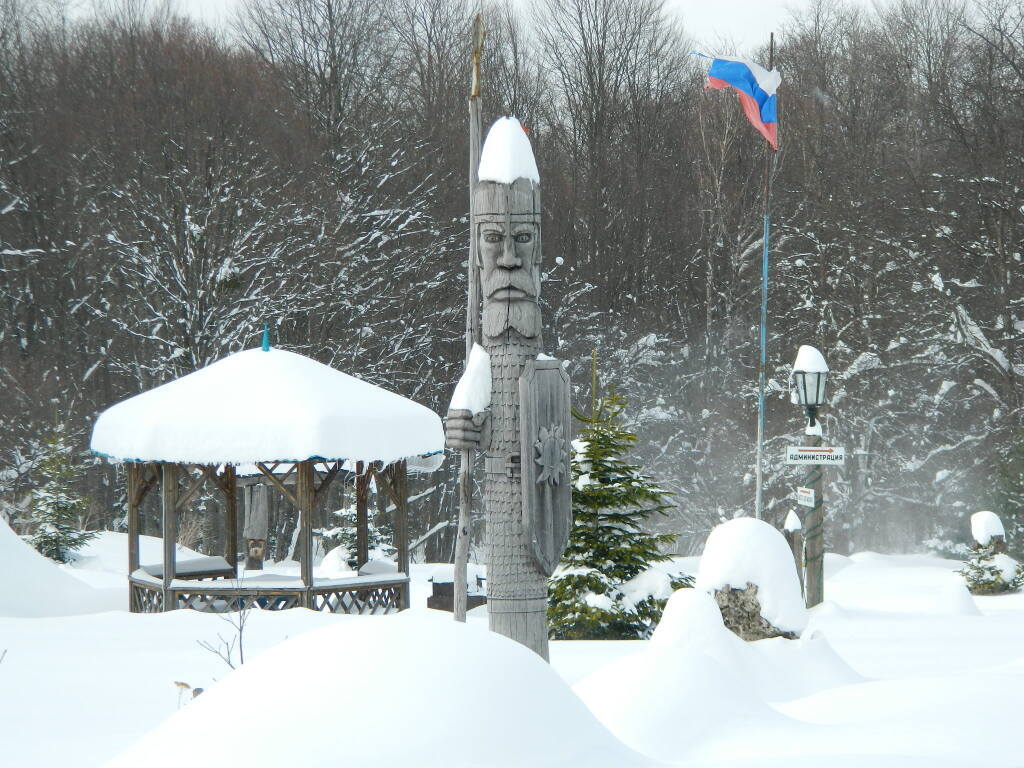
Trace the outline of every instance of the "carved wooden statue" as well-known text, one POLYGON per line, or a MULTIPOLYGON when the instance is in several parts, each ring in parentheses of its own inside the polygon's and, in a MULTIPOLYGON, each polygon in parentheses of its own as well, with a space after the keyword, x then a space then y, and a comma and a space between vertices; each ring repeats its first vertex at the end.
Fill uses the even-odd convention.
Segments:
POLYGON ((571 527, 571 493, 569 460, 570 418, 568 377, 557 360, 538 359, 542 346, 539 298, 541 286, 541 233, 539 179, 527 136, 515 118, 502 118, 491 128, 481 154, 480 180, 475 189, 474 232, 478 245, 482 302, 482 343, 490 358, 491 389, 490 410, 476 415, 467 410, 449 410, 445 433, 449 448, 485 450, 486 483, 484 489, 488 559, 488 606, 491 629, 526 645, 547 660, 547 580, 561 558, 571 527))

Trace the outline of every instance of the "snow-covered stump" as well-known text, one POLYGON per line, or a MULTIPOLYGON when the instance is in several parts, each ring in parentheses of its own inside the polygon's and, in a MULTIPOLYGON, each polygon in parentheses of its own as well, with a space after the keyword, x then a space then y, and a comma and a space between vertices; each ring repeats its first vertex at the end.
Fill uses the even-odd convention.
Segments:
POLYGON ((792 553, 784 536, 768 523, 751 518, 738 518, 717 526, 708 537, 701 559, 695 587, 711 594, 720 608, 725 625, 742 639, 750 641, 772 637, 797 638, 807 623, 807 614, 792 553))

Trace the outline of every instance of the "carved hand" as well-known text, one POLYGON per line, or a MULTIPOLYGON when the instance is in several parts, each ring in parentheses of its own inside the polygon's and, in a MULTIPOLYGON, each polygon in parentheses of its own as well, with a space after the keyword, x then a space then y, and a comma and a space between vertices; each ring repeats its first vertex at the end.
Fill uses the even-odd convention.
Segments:
POLYGON ((484 411, 474 415, 468 410, 449 410, 445 422, 446 446, 451 449, 462 450, 485 450, 489 442, 489 411, 484 411))

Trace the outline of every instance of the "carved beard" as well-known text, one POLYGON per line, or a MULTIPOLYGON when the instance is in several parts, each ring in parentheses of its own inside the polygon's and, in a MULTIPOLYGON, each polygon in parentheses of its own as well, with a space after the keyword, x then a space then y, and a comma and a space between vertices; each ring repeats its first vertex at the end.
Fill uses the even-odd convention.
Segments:
POLYGON ((485 302, 483 309, 482 330, 485 337, 490 338, 498 338, 511 328, 525 338, 530 339, 536 338, 541 333, 541 316, 539 307, 536 302, 526 300, 510 301, 493 300, 485 302))

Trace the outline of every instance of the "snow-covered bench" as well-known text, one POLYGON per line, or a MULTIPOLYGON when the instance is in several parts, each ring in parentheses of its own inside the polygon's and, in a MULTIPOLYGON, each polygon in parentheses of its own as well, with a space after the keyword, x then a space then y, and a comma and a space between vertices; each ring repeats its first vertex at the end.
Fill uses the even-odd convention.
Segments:
MULTIPOLYGON (((198 580, 222 578, 236 578, 236 571, 223 556, 201 556, 175 562, 175 579, 190 580, 198 580)), ((140 566, 142 571, 157 579, 163 579, 163 567, 161 563, 140 566)))

